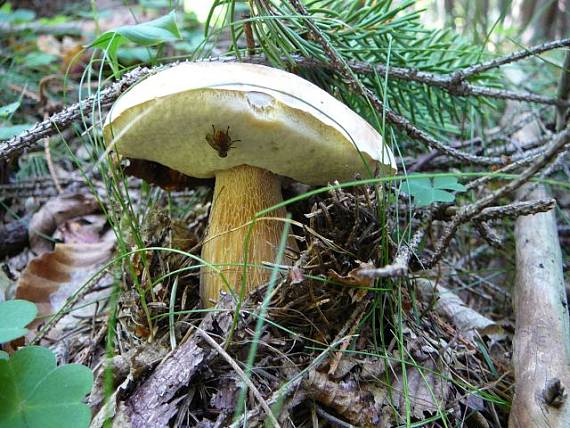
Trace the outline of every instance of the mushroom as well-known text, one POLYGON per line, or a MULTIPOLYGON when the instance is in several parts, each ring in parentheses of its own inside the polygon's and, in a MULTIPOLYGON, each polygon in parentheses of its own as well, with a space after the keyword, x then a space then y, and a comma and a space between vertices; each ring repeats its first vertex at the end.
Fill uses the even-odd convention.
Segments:
POLYGON ((117 100, 106 119, 104 127, 104 137, 114 150, 127 157, 154 161, 192 177, 203 178, 215 177, 215 187, 207 235, 202 246, 202 259, 218 269, 205 265, 201 270, 201 295, 204 306, 208 307, 215 303, 228 284, 240 291, 244 271, 246 289, 241 291, 248 291, 268 281, 271 271, 261 263, 274 261, 286 211, 278 207, 264 219, 257 219, 249 236, 249 247, 245 253, 244 244, 255 214, 282 202, 281 177, 285 176, 310 185, 322 185, 333 180, 350 180, 357 174, 369 176, 375 170, 382 174, 393 174, 396 170, 393 155, 374 128, 345 105, 317 86, 293 74, 266 66, 240 63, 200 62, 179 64, 158 72, 135 85, 117 100))

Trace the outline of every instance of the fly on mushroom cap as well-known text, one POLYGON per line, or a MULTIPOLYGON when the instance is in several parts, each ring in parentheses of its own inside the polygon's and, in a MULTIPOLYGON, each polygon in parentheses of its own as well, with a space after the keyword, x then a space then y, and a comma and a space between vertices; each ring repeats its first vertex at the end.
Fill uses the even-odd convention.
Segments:
MULTIPOLYGON (((274 218, 286 216, 282 208, 269 214, 273 219, 259 220, 254 227, 247 255, 243 246, 248 230, 247 224, 257 212, 282 202, 279 176, 286 176, 308 184, 319 185, 334 180, 350 180, 357 173, 367 177, 372 170, 391 175, 396 171, 393 155, 372 126, 342 103, 315 85, 291 73, 259 65, 236 63, 203 62, 199 63, 183 63, 161 71, 135 85, 117 101, 109 113, 104 126, 104 138, 118 152, 128 157, 155 161, 190 176, 201 178, 217 178, 208 231, 202 250, 203 260, 218 266, 230 285, 240 289, 244 255, 251 266, 248 271, 246 284, 249 290, 268 281, 270 271, 260 264, 274 261, 283 222, 274 218)), ((201 277, 201 294, 205 306, 215 303, 225 283, 217 272, 203 267, 201 277)))

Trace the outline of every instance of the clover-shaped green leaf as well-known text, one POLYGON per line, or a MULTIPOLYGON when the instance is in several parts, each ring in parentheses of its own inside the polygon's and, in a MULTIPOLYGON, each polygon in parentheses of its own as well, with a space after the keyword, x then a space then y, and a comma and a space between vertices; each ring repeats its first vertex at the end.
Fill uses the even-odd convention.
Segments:
POLYGON ((400 190, 414 197, 414 200, 417 206, 424 206, 429 205, 435 202, 454 202, 456 196, 449 191, 463 192, 467 189, 462 184, 458 183, 457 177, 451 176, 445 176, 432 178, 417 176, 412 176, 402 183, 400 190))
POLYGON ((170 41, 181 39, 181 35, 176 22, 176 16, 174 10, 169 14, 151 21, 145 22, 135 25, 126 25, 113 30, 108 31, 102 34, 90 44, 90 47, 100 48, 106 50, 110 65, 117 78, 118 72, 118 65, 117 52, 120 45, 128 41, 130 41, 140 46, 151 46, 170 41))
POLYGON ((76 364, 71 364, 57 367, 54 354, 46 348, 33 346, 20 349, 8 359, 0 358, 0 428, 36 428, 87 427, 90 421, 91 413, 89 407, 81 402, 85 395, 90 391, 93 380, 92 372, 87 367, 76 364))
POLYGON ((25 335, 29 331, 24 327, 36 318, 37 310, 36 305, 30 302, 23 300, 11 300, 0 303, 0 343, 5 343, 25 335))

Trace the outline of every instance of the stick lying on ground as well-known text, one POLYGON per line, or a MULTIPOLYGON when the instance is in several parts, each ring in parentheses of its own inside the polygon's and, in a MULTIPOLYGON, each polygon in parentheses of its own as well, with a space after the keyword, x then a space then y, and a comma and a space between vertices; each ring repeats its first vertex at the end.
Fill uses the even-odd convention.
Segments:
MULTIPOLYGON (((515 378, 515 394, 510 415, 509 427, 567 427, 570 420, 570 405, 567 401, 564 389, 570 385, 570 340, 569 321, 562 267, 562 260, 554 212, 552 211, 517 218, 515 229, 517 274, 516 276, 514 304, 516 317, 516 326, 513 347, 513 362, 515 378)), ((544 198, 548 196, 543 188, 539 187, 531 193, 530 198, 544 198)))

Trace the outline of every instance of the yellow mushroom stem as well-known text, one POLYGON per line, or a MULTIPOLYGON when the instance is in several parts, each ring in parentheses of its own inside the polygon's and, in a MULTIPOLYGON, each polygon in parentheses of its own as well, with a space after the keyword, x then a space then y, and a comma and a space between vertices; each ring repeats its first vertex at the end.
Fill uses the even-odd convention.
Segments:
MULTIPOLYGON (((251 290, 268 282, 271 272, 271 268, 262 266, 263 262, 274 262, 278 249, 278 245, 284 225, 283 221, 258 219, 253 227, 249 240, 247 254, 244 245, 250 229, 250 224, 256 213, 282 202, 281 184, 279 176, 260 168, 244 165, 217 173, 208 231, 202 249, 202 258, 217 267, 224 275, 229 285, 240 295, 244 270, 244 255, 249 266, 246 270, 245 296, 251 290)), ((201 267, 200 293, 204 307, 211 307, 217 302, 221 291, 229 292, 220 274, 211 268, 201 267)), ((265 216, 283 218, 286 214, 285 208, 278 208, 265 216)))

